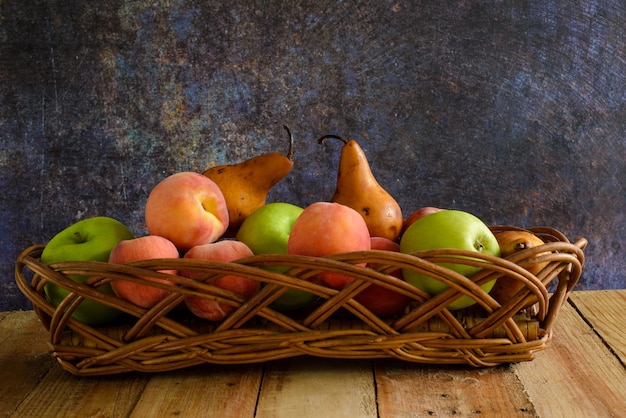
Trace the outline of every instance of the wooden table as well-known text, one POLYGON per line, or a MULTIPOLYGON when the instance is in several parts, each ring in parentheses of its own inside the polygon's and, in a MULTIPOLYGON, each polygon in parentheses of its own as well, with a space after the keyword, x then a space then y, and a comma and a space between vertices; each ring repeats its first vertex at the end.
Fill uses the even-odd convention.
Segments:
POLYGON ((623 330, 626 323, 626 290, 574 292, 558 318, 552 342, 530 362, 481 369, 414 364, 391 360, 341 360, 301 357, 254 365, 218 366, 211 365, 157 374, 129 374, 99 377, 76 377, 57 365, 48 352, 45 330, 32 311, 0 313, 0 416, 33 417, 61 416, 100 417, 200 416, 207 417, 415 417, 428 416, 617 417, 626 416, 626 336, 623 330))

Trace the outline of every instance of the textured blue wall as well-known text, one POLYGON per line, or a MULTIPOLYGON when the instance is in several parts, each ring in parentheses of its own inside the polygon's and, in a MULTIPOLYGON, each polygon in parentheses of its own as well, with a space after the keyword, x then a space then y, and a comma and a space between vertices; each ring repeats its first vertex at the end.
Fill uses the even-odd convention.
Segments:
POLYGON ((381 184, 397 198, 405 213, 427 205, 471 211, 491 224, 550 225, 572 238, 588 237, 587 265, 579 288, 626 288, 625 208, 626 150, 626 7, 623 1, 437 2, 350 2, 319 0, 309 2, 249 1, 211 2, 196 0, 90 2, 70 0, 6 0, 0 3, 0 74, 2 102, 0 117, 1 287, 0 310, 30 307, 13 283, 13 265, 18 253, 31 244, 45 242, 57 231, 82 218, 95 215, 113 216, 129 225, 138 235, 144 233, 143 208, 148 192, 160 179, 177 171, 200 171, 211 165, 237 162, 263 152, 287 150, 282 123, 290 126, 296 139, 295 168, 272 192, 269 198, 304 205, 332 196, 340 143, 316 144, 315 138, 330 133, 353 137, 362 145, 381 184))

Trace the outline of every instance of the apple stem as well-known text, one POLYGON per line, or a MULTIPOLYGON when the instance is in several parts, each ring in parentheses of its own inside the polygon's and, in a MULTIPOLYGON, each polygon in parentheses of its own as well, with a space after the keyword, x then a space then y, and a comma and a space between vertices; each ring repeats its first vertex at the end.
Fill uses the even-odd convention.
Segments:
POLYGON ((347 139, 340 136, 331 134, 327 134, 318 139, 318 143, 321 144, 323 144, 324 143, 326 139, 330 138, 335 139, 337 139, 341 141, 345 144, 349 143, 347 139))
POLYGON ((289 139, 289 147, 287 155, 287 159, 292 160, 293 159, 294 145, 293 137, 291 132, 288 126, 287 125, 283 125, 283 127, 286 131, 288 135, 289 139))
POLYGON ((81 234, 78 231, 74 233, 74 234, 81 243, 84 242, 85 242, 81 234))

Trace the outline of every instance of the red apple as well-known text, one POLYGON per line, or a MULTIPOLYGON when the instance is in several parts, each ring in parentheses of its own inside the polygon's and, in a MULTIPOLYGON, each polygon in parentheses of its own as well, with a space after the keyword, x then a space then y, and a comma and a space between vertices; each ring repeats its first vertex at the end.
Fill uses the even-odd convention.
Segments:
POLYGON ((145 219, 147 228, 150 234, 163 236, 173 242, 180 251, 184 252, 194 246, 214 242, 223 235, 229 224, 229 216, 224 196, 217 184, 202 174, 191 172, 180 172, 167 177, 155 186, 148 197, 145 208, 145 219))
POLYGON ((428 207, 423 207, 416 210, 407 217, 404 221, 402 229, 402 232, 406 231, 410 225, 419 219, 430 214, 445 210, 440 208, 427 206, 428 207))
MULTIPOLYGON (((317 202, 307 206, 297 219, 293 226, 288 240, 287 249, 288 254, 315 256, 324 256, 334 254, 371 249, 370 235, 366 224, 359 212, 342 204, 326 202, 317 202)), ((327 286, 336 289, 341 289, 353 281, 355 277, 333 272, 325 272, 320 274, 314 279, 327 286)))
MULTIPOLYGON (((392 316, 401 313, 411 301, 410 297, 396 292, 383 286, 373 284, 362 291, 354 298, 356 300, 377 316, 382 317, 392 316)), ((400 248, 399 244, 385 237, 371 237, 371 249, 399 252, 400 248)), ((398 269, 389 274, 403 280, 402 271, 398 269)))
MULTIPOLYGON (((175 245, 170 241, 163 237, 155 235, 150 235, 122 241, 115 246, 111 252, 109 258, 109 263, 122 264, 134 261, 147 260, 161 258, 179 258, 179 253, 175 245)), ((150 308, 163 299, 170 293, 167 290, 127 281, 117 280, 110 282, 115 294, 119 297, 144 308, 150 308)), ((165 283, 172 283, 166 280, 149 277, 150 280, 165 283)), ((160 272, 171 274, 177 274, 177 270, 160 270, 160 272)))
MULTIPOLYGON (((184 258, 201 259, 228 262, 254 255, 252 251, 247 245, 242 242, 234 240, 224 240, 216 242, 193 247, 184 255, 184 258)), ((199 297, 188 297, 185 301, 186 305, 194 315, 208 320, 217 321, 224 319, 237 309, 234 306, 224 303, 199 297)), ((230 275, 220 277, 210 282, 212 285, 232 292, 248 298, 253 296, 260 290, 260 283, 250 278, 230 275)), ((181 271, 181 275, 186 277, 193 278, 198 277, 201 273, 194 271, 181 271)))

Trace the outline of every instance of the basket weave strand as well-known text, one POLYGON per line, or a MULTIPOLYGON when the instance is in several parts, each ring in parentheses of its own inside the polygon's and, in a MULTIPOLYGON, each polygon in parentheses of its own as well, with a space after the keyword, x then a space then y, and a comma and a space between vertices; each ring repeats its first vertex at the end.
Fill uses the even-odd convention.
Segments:
MULTIPOLYGON (((68 262, 45 266, 39 260, 43 245, 33 246, 23 251, 16 261, 15 276, 19 288, 30 301, 49 334, 52 354, 64 369, 78 375, 105 375, 132 371, 155 372, 178 369, 203 363, 230 364, 260 362, 302 355, 339 358, 394 358, 411 362, 438 364, 467 364, 478 367, 530 360, 551 340, 553 326, 561 306, 581 275, 587 241, 583 238, 571 244, 562 233, 551 228, 529 228, 547 244, 519 252, 505 259, 466 251, 446 249, 407 254, 376 250, 317 257, 272 254, 254 256, 228 263, 204 260, 178 259, 148 260, 121 265, 97 262, 68 262), (354 299, 360 292, 374 284, 408 296, 412 301, 403 314, 388 318, 379 318, 354 299), (96 287, 117 280, 125 280, 169 290, 169 296, 150 309, 141 308, 119 298, 100 292, 96 287), (91 327, 72 318, 72 313, 83 299, 91 299, 125 312, 124 321, 104 327, 91 327), (197 318, 184 308, 183 300, 190 296, 216 300, 236 307, 236 311, 222 322, 214 323, 197 318), (310 307, 293 313, 283 313, 270 308, 271 303, 291 288, 315 294, 318 300, 310 307), (261 282, 261 291, 247 300, 236 294, 213 286, 210 282, 225 275, 244 276, 261 282), (411 269, 448 285, 449 289, 434 297, 389 274, 397 269, 411 269), (501 305, 479 286, 506 275, 524 284, 524 288, 501 305), (318 285, 314 279, 320 272, 335 272, 352 276, 356 279, 341 291, 318 285), (48 282, 64 288, 71 292, 57 308, 46 299, 43 289, 48 282), (479 267, 481 271, 468 278, 443 267, 441 263, 456 263, 479 267), (446 307, 461 296, 471 296, 477 303, 473 307, 452 312, 446 307), (191 279, 178 275, 165 275, 157 270, 194 270, 201 273, 199 278, 191 279), (289 269, 283 274, 268 270, 266 266, 284 266, 289 269), (90 276, 85 283, 76 283, 70 275, 90 276), (537 264, 544 266, 535 276, 526 269, 537 264), (170 283, 155 282, 149 278, 166 278, 170 283), (532 310, 521 310, 530 303, 535 305, 532 310)), ((522 230, 515 227, 497 226, 491 230, 522 230)))

